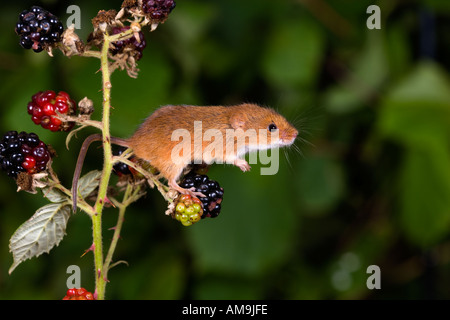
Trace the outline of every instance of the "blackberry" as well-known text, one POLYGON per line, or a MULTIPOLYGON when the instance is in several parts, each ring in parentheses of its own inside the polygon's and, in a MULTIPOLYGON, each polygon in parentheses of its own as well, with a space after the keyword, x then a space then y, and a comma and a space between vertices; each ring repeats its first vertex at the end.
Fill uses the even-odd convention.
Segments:
MULTIPOLYGON (((132 173, 130 170, 129 166, 127 164, 120 162, 118 163, 116 163, 113 167, 113 172, 115 172, 119 177, 123 175, 131 175, 132 173)), ((114 150, 113 153, 113 155, 118 156, 122 154, 127 148, 123 147, 121 147, 117 149, 119 150, 114 150)))
POLYGON ((25 10, 20 13, 18 21, 15 28, 15 32, 20 36, 20 45, 26 49, 32 49, 36 52, 41 52, 46 46, 51 45, 60 41, 64 28, 62 24, 56 16, 44 9, 38 6, 34 6, 29 10, 25 10))
POLYGON ((189 195, 181 195, 175 200, 176 202, 175 211, 172 217, 181 222, 185 226, 189 226, 197 222, 202 218, 203 212, 202 205, 201 201, 197 198, 189 195))
POLYGON ((79 289, 73 288, 72 289, 68 289, 66 295, 62 300, 95 300, 94 295, 90 292, 83 288, 77 288, 79 289))
MULTIPOLYGON (((111 54, 115 55, 119 53, 123 53, 127 49, 133 52, 136 62, 142 58, 143 51, 146 46, 146 42, 143 34, 140 30, 139 35, 139 42, 134 35, 133 37, 123 40, 117 41, 113 43, 113 49, 111 49, 111 54)), ((124 27, 116 27, 112 28, 112 34, 118 34, 126 31, 131 27, 126 26, 124 27)))
POLYGON ((188 189, 194 187, 196 191, 203 193, 206 197, 198 197, 202 203, 203 207, 203 213, 202 218, 210 217, 213 218, 218 216, 220 212, 221 208, 221 203, 223 199, 224 192, 217 181, 211 180, 205 175, 190 173, 188 173, 180 184, 181 187, 188 189))
POLYGON ((51 157, 50 153, 46 144, 42 142, 36 134, 23 132, 17 133, 17 131, 8 131, 3 137, 0 142, 0 163, 1 169, 5 171, 10 177, 17 178, 17 175, 21 172, 26 172, 29 174, 34 174, 46 170, 47 164, 51 157))
POLYGON ((73 122, 64 122, 57 117, 57 113, 64 115, 75 115, 77 108, 75 101, 65 92, 61 91, 57 94, 51 90, 46 90, 48 91, 39 92, 32 96, 32 100, 28 103, 27 108, 28 114, 30 114, 34 123, 52 131, 70 131, 76 123, 73 122))
POLYGON ((144 13, 148 15, 150 19, 154 22, 164 22, 168 17, 168 16, 175 7, 176 5, 175 1, 171 0, 143 0, 142 9, 144 13))

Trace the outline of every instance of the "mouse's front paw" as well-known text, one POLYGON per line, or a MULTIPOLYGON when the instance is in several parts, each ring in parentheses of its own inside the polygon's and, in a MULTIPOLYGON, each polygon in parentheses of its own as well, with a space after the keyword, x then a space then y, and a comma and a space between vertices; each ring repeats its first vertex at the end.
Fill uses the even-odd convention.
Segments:
POLYGON ((240 168, 243 172, 250 171, 251 168, 247 161, 243 159, 236 159, 234 163, 234 165, 235 165, 240 168))

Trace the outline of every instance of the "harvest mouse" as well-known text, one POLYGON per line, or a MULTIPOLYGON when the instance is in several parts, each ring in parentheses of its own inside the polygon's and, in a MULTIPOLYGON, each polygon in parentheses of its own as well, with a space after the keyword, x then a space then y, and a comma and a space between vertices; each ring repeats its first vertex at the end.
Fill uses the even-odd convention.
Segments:
MULTIPOLYGON (((183 171, 189 164, 198 163, 210 164, 215 163, 226 163, 235 165, 245 172, 250 170, 250 166, 243 157, 248 152, 262 150, 291 145, 296 139, 298 132, 285 118, 272 109, 259 106, 255 104, 245 103, 231 106, 204 106, 170 105, 161 107, 149 116, 129 139, 111 138, 112 143, 131 148, 135 156, 147 161, 160 172, 161 176, 167 179, 169 187, 183 194, 189 194, 197 196, 204 196, 198 192, 180 187, 177 182, 181 177, 183 171)), ((76 192, 82 164, 88 147, 93 141, 101 140, 103 136, 99 134, 88 137, 81 148, 74 177, 72 189, 74 206, 76 210, 76 192)))

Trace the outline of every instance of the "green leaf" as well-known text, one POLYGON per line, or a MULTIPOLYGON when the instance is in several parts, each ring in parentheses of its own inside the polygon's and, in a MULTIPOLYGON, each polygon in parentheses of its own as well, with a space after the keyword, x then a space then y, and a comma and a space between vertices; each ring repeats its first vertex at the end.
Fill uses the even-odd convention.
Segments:
POLYGON ((93 170, 88 173, 79 179, 78 186, 78 192, 81 196, 83 198, 87 197, 88 195, 98 187, 102 173, 102 172, 97 170, 93 170))
POLYGON ((374 32, 368 32, 367 41, 360 55, 355 58, 355 62, 350 66, 348 75, 336 86, 330 88, 325 94, 325 99, 324 103, 327 109, 334 113, 342 113, 351 112, 363 106, 367 100, 371 99, 374 95, 378 93, 379 89, 389 74, 388 59, 386 52, 385 40, 382 33, 374 32))
POLYGON ((436 149, 435 152, 429 152, 413 150, 408 153, 401 174, 400 184, 401 196, 400 203, 401 207, 400 218, 401 226, 405 233, 413 242, 425 247, 429 246, 440 240, 449 233, 450 227, 450 168, 448 165, 450 162, 450 155, 443 149, 436 149))
POLYGON ((444 72, 436 65, 429 63, 422 63, 409 76, 391 90, 383 101, 379 114, 378 131, 385 139, 393 140, 403 147, 405 151, 404 161, 398 176, 398 200, 401 226, 407 236, 412 242, 425 247, 432 245, 449 233, 450 223, 450 151, 448 147, 450 143, 450 85, 444 72))
POLYGON ((302 161, 299 176, 297 182, 299 194, 302 204, 314 214, 325 212, 331 208, 342 196, 345 190, 344 173, 341 166, 329 156, 325 155, 312 155, 302 161))
POLYGON ((43 253, 48 253, 54 246, 59 244, 65 234, 67 224, 70 214, 70 205, 65 203, 60 204, 50 204, 38 209, 32 217, 18 228, 11 238, 9 248, 13 255, 14 262, 8 271, 10 275, 20 263, 28 259, 39 256, 43 253))
POLYGON ((446 110, 450 102, 450 85, 447 74, 442 70, 440 66, 431 62, 423 62, 416 67, 411 74, 407 77, 398 85, 393 88, 386 98, 386 103, 400 101, 404 102, 407 101, 411 102, 426 101, 437 103, 446 110))
POLYGON ((61 203, 67 201, 67 202, 70 201, 69 197, 57 189, 55 188, 45 187, 47 188, 42 189, 44 196, 50 201, 54 203, 61 203))
POLYGON ((308 86, 313 84, 317 78, 318 70, 322 56, 324 41, 322 32, 315 22, 309 19, 305 18, 296 20, 287 20, 283 23, 278 25, 269 36, 265 52, 262 63, 262 68, 266 78, 269 82, 277 86, 287 86, 304 85, 308 86))
POLYGON ((446 149, 450 131, 450 84, 444 72, 436 65, 429 63, 423 63, 416 68, 412 74, 396 86, 394 86, 383 102, 380 111, 378 125, 378 129, 382 136, 389 138, 398 142, 409 148, 418 148, 423 149, 440 147, 446 149))

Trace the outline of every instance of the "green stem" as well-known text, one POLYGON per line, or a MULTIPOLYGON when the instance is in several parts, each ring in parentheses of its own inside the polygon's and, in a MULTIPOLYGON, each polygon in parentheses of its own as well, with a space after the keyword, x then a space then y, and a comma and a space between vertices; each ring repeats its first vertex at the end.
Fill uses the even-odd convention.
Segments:
POLYGON ((94 206, 94 215, 92 215, 95 273, 97 299, 102 300, 105 298, 106 274, 103 264, 102 224, 102 213, 106 199, 108 187, 113 165, 112 158, 112 154, 110 138, 110 104, 111 88, 109 64, 108 55, 110 43, 109 35, 104 34, 104 41, 101 53, 101 62, 103 97, 103 111, 102 122, 103 126, 102 130, 104 159, 103 169, 96 202, 94 206))
POLYGON ((128 205, 129 205, 128 200, 130 196, 133 189, 132 184, 127 184, 127 187, 123 199, 122 203, 116 205, 119 207, 119 211, 117 223, 115 227, 114 234, 105 260, 104 267, 104 272, 106 277, 109 270, 111 261, 112 261, 112 257, 119 239, 124 219, 125 212, 128 205))
MULTIPOLYGON (((93 228, 93 245, 95 269, 96 289, 97 300, 104 300, 107 278, 108 267, 112 257, 116 242, 112 243, 112 247, 108 253, 107 260, 103 263, 102 223, 102 214, 105 202, 107 199, 107 192, 114 162, 111 146, 110 123, 110 112, 111 106, 110 102, 111 94, 111 86, 110 77, 111 73, 109 59, 109 50, 111 42, 119 40, 132 34, 131 29, 122 33, 112 36, 105 34, 102 48, 100 56, 102 77, 103 102, 102 125, 102 142, 104 157, 103 169, 98 191, 97 199, 93 208, 94 213, 91 216, 93 228)), ((124 214, 124 209, 120 208, 119 218, 124 214)))

